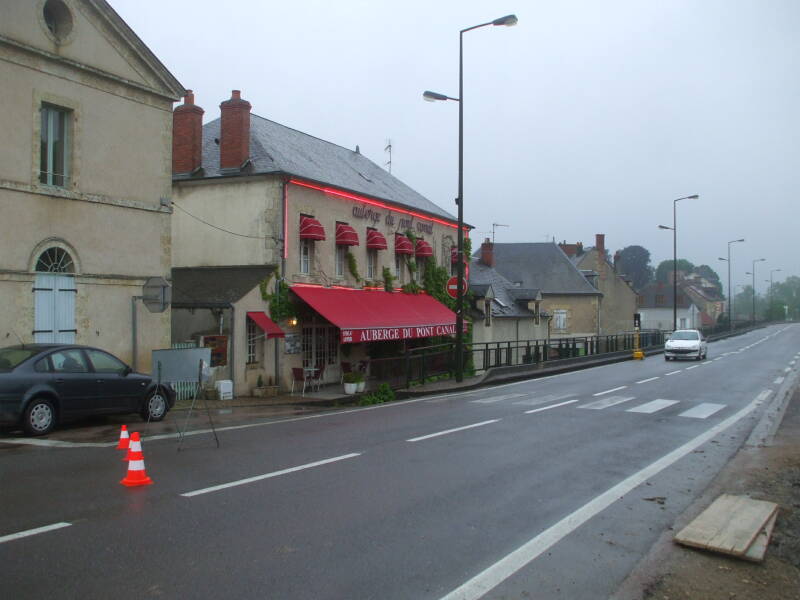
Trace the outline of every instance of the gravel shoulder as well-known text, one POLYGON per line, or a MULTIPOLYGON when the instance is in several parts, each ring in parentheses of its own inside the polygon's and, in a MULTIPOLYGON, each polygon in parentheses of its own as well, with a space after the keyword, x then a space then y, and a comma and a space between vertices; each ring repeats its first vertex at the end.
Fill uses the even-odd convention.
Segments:
POLYGON ((772 444, 766 447, 743 447, 720 473, 709 488, 675 523, 673 529, 666 532, 613 596, 611 600, 738 600, 743 599, 774 600, 800 600, 800 387, 794 393, 772 444), (696 516, 722 493, 738 494, 778 503, 780 507, 775 529, 763 563, 758 564, 680 546, 672 542, 672 536, 696 516))

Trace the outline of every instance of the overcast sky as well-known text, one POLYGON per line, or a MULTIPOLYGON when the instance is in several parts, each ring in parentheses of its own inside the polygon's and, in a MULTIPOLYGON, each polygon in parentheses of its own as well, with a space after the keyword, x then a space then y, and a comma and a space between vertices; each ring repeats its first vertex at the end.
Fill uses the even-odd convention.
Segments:
POLYGON ((743 237, 747 242, 733 245, 733 284, 748 283, 752 259, 767 258, 757 268, 757 287, 763 289, 770 269, 781 268, 774 280, 800 273, 798 192, 800 183, 800 0, 629 0, 536 2, 295 0, 280 2, 233 0, 171 0, 164 2, 110 0, 111 4, 205 109, 207 121, 216 118, 231 89, 240 89, 256 114, 346 147, 356 148, 380 166, 389 159, 383 148, 392 140, 392 174, 455 215, 458 104, 422 101, 424 89, 458 96, 458 30, 514 12, 520 20, 516 27, 489 27, 465 33, 464 71, 465 151, 465 220, 475 227, 474 240, 491 234, 492 222, 511 226, 496 229, 496 242, 563 240, 593 245, 595 233, 604 233, 611 252, 636 243, 650 249, 654 265, 672 256, 672 234, 656 227, 672 224, 672 199, 698 192, 700 199, 678 203, 678 256, 714 267, 726 285, 727 241, 743 237))

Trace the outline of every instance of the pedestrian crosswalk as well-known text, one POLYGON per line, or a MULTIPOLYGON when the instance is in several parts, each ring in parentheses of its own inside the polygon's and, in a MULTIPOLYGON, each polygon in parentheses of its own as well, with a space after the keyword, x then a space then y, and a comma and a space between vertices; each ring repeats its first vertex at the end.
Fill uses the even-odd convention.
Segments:
POLYGON ((580 398, 574 393, 550 394, 538 396, 534 394, 509 394, 471 400, 474 404, 493 404, 506 401, 513 405, 530 406, 543 406, 543 408, 526 411, 527 414, 544 411, 552 408, 568 406, 579 409, 598 411, 614 408, 624 412, 645 415, 652 415, 671 408, 685 409, 675 415, 675 410, 670 411, 670 415, 693 419, 705 419, 727 408, 726 404, 668 399, 660 398, 644 401, 633 396, 614 395, 605 397, 587 402, 585 398, 580 398))

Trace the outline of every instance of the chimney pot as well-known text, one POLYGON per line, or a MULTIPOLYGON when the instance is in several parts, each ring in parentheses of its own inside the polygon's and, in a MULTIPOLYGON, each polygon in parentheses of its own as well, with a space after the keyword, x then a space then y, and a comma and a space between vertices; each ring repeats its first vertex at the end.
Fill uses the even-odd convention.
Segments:
POLYGON ((220 136, 220 169, 239 170, 249 157, 250 129, 250 116, 251 104, 242 98, 240 90, 232 90, 231 98, 220 104, 221 115, 220 136))
POLYGON ((481 246, 481 263, 492 268, 494 267, 495 261, 494 263, 493 244, 488 237, 485 241, 481 246))
POLYGON ((172 172, 178 174, 191 173, 202 166, 202 117, 205 111, 194 103, 194 95, 192 90, 186 90, 183 104, 176 107, 173 112, 172 165, 172 172))

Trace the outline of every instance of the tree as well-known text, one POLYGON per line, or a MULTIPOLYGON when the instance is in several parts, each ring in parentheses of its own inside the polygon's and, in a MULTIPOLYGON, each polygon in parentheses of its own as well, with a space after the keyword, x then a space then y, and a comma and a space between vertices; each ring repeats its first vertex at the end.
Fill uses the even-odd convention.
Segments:
POLYGON ((722 290, 722 286, 719 275, 708 265, 702 265, 695 267, 694 272, 706 279, 711 283, 712 283, 717 290, 719 295, 723 297, 722 290))
POLYGON ((631 279, 634 289, 640 290, 645 286, 652 281, 654 270, 650 263, 650 252, 642 246, 633 245, 624 248, 619 251, 618 263, 620 271, 631 279))
MULTIPOLYGON (((665 284, 670 282, 673 270, 673 260, 665 260, 660 263, 656 269, 656 279, 657 281, 665 284)), ((688 273, 694 271, 694 265, 688 260, 679 258, 677 261, 677 270, 688 273)))

